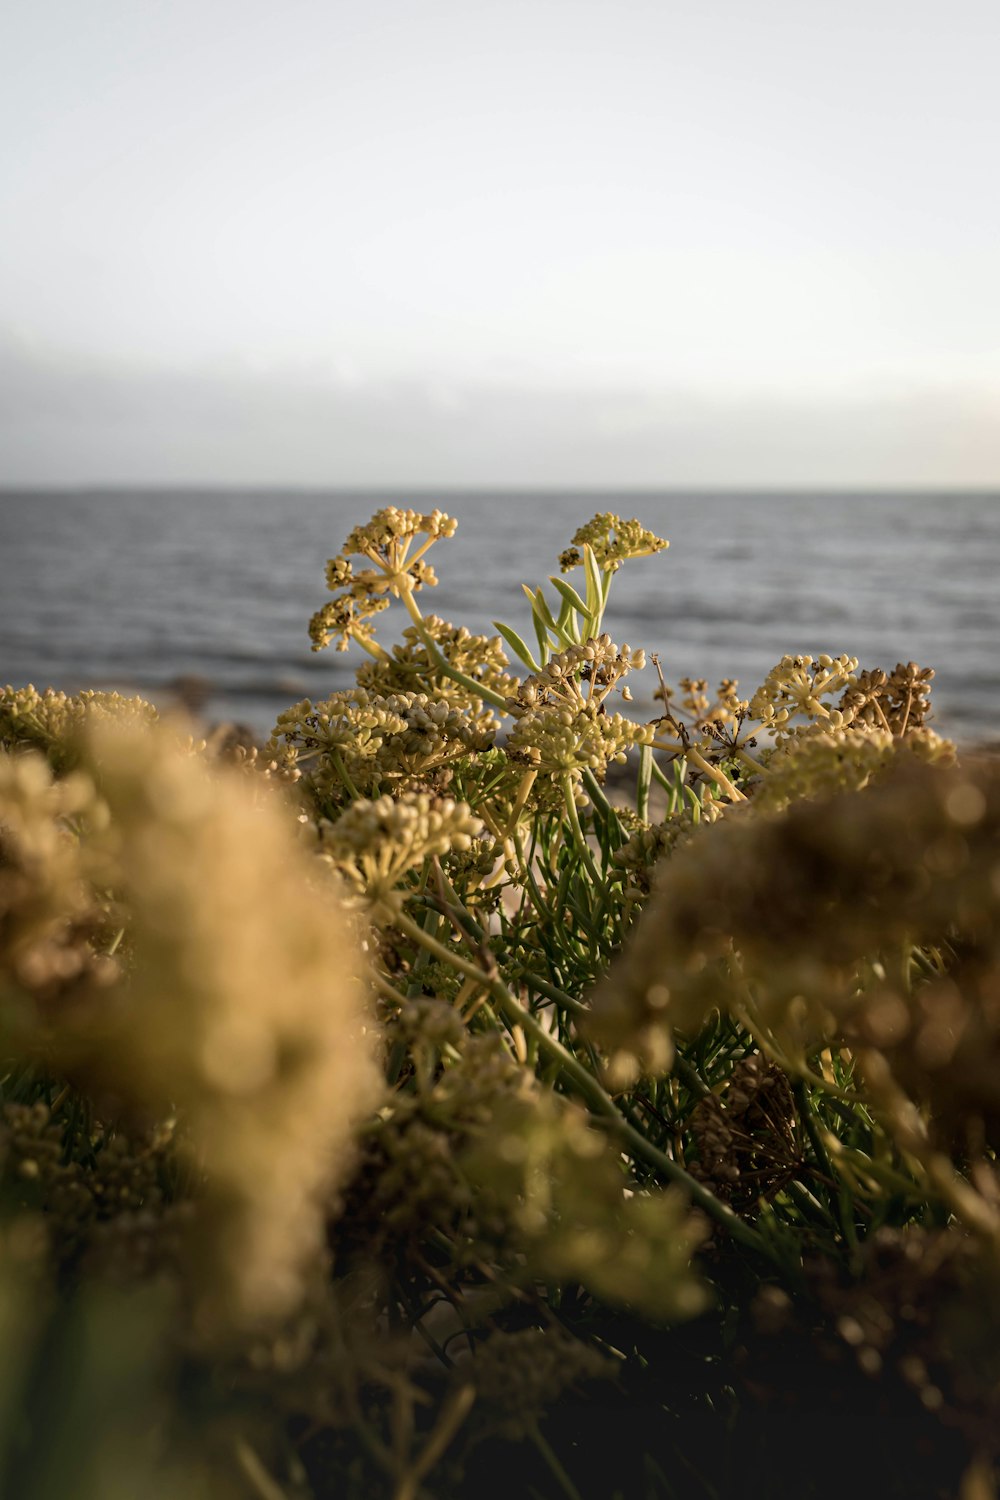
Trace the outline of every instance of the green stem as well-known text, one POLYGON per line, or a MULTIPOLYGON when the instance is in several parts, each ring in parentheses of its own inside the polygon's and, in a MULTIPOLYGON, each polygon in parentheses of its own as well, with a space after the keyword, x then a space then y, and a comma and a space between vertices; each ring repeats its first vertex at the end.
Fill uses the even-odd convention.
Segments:
MULTIPOLYGON (((670 780, 653 757, 651 765, 652 776, 668 794, 667 813, 672 814, 677 812, 678 785, 670 780)), ((682 761, 681 765, 686 773, 686 763, 682 761)))
POLYGON ((636 809, 638 817, 644 822, 648 822, 649 798, 653 759, 651 746, 645 744, 640 747, 636 797, 636 809))
POLYGON ((582 830, 574 796, 571 774, 567 772, 563 776, 561 782, 568 821, 570 825, 576 850, 593 884, 607 902, 610 895, 608 888, 599 873, 582 830))
POLYGON ((345 766, 339 750, 331 748, 331 759, 337 773, 353 800, 360 800, 360 794, 345 766))
POLYGON ((513 846, 521 867, 531 901, 540 917, 546 918, 551 915, 546 905, 530 862, 530 858, 526 858, 519 831, 515 830, 512 839, 513 846))
MULTIPOLYGON (((801 1078, 795 1080, 792 1086, 800 1118, 804 1125, 821 1171, 835 1185, 838 1180, 823 1138, 818 1128, 805 1082, 801 1078)), ((848 1246, 853 1250, 857 1250, 857 1238, 855 1228, 843 1200, 843 1196, 838 1189, 836 1207, 840 1230, 848 1246)))
POLYGON ((617 817, 615 810, 597 780, 592 770, 588 766, 583 773, 583 783, 595 807, 606 817, 617 817))
POLYGON ((741 746, 737 744, 732 747, 731 754, 738 759, 755 775, 768 775, 766 767, 741 746))
POLYGON ((532 972, 525 970, 522 976, 529 987, 536 990, 558 1005, 566 1009, 575 1015, 586 1015, 590 1008, 583 1002, 569 995, 564 991, 532 972))
POLYGON ((691 1092, 699 1098, 707 1097, 712 1091, 697 1069, 678 1053, 675 1057, 672 1070, 681 1080, 691 1092))

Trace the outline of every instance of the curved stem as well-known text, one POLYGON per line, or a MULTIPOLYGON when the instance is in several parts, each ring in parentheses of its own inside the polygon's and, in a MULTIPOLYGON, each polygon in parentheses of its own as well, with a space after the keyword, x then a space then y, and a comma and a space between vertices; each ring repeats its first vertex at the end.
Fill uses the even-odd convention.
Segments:
POLYGON ((607 797, 592 771, 588 766, 583 773, 583 782, 590 798, 595 807, 606 817, 618 820, 616 809, 607 797))
POLYGON ((360 794, 345 766, 339 750, 331 749, 331 759, 339 777, 351 796, 353 800, 360 800, 360 794))
POLYGON ((579 817, 573 792, 572 779, 569 773, 565 773, 562 778, 562 787, 567 816, 572 833, 575 848, 591 880, 607 901, 609 895, 608 888, 598 871, 580 824, 579 817))
POLYGON ((741 746, 737 744, 732 747, 732 754, 737 758, 755 775, 767 775, 767 770, 763 763, 759 761, 741 746))
POLYGON ((505 713, 509 713, 507 702, 503 696, 457 669, 448 661, 427 629, 423 616, 413 597, 412 588, 401 588, 400 595, 421 640, 439 671, 457 684, 463 686, 485 702, 505 713))
POLYGON ((740 792, 719 767, 712 764, 694 747, 690 745, 686 752, 687 758, 704 774, 714 780, 733 802, 742 802, 747 800, 744 794, 740 792))
POLYGON ((393 657, 375 640, 368 640, 356 634, 352 634, 351 639, 375 660, 392 664, 393 657))
POLYGON ((525 771, 520 783, 511 812, 506 825, 506 836, 512 835, 516 830, 519 820, 538 774, 537 769, 532 767, 525 771))

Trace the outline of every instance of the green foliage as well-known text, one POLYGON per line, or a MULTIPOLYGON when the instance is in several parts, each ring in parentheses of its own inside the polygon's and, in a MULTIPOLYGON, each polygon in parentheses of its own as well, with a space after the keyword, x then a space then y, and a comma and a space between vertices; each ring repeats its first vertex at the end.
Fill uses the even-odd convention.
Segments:
POLYGON ((355 688, 283 712, 267 745, 250 752, 169 724, 141 701, 7 689, 0 697, 0 1314, 8 1356, 0 1389, 0 1489, 39 1500, 58 1494, 445 1500, 496 1492, 559 1497, 754 1495, 992 1495, 1000 1420, 1000 1081, 1000 775, 957 754, 928 724, 931 673, 914 663, 862 671, 853 657, 783 657, 755 692, 659 676, 653 720, 635 718, 629 681, 646 655, 604 632, 618 569, 667 545, 636 522, 604 513, 577 531, 548 587, 528 586, 536 647, 504 623, 490 639, 421 612, 416 596, 437 581, 426 554, 456 528, 447 515, 386 508, 355 530, 326 569, 331 598, 310 624, 313 645, 362 650, 355 688), (375 632, 397 604, 408 617, 396 645, 375 632), (832 1437, 857 1460, 849 1477, 826 1457, 832 1437))

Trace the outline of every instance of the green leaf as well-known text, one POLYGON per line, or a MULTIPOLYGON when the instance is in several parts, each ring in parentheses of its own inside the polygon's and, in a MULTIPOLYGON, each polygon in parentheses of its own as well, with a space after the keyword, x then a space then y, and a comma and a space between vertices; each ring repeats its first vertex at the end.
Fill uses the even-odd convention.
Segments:
POLYGON ((684 797, 688 800, 691 810, 694 823, 696 824, 700 823, 703 809, 701 801, 694 788, 685 784, 683 788, 684 797))
POLYGON ((548 660, 551 653, 551 647, 548 630, 538 615, 534 613, 532 618, 539 646, 539 660, 543 666, 548 660))
POLYGON ((584 600, 576 590, 563 579, 557 576, 551 576, 550 581, 560 594, 565 602, 584 616, 588 616, 593 613, 593 608, 589 602, 584 600))
POLYGON ((644 821, 648 821, 649 794, 653 768, 653 758, 651 745, 644 744, 640 747, 636 802, 636 810, 639 817, 644 821))
POLYGON ((613 570, 609 570, 606 576, 602 577, 593 548, 587 543, 584 547, 584 564, 587 581, 587 596, 589 609, 595 625, 595 634, 604 611, 613 570))
POLYGON ((526 585, 522 585, 523 590, 531 601, 533 612, 539 615, 545 625, 555 633, 558 628, 556 622, 551 613, 550 607, 544 597, 541 586, 534 592, 526 585))
POLYGON ((679 811, 683 798, 684 781, 686 774, 686 760, 682 757, 672 763, 672 779, 665 774, 655 759, 651 759, 651 770, 653 778, 659 783, 668 794, 669 799, 667 809, 668 814, 674 814, 679 811))
POLYGON ((492 621, 494 627, 508 644, 517 656, 532 671, 537 673, 540 669, 528 647, 520 635, 511 628, 498 621, 492 621))

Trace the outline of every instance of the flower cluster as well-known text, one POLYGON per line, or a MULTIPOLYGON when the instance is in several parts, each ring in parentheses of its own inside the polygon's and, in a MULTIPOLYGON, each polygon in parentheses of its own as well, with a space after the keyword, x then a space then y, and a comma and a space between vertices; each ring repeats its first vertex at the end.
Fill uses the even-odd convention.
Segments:
POLYGON ((77 1002, 116 980, 119 966, 100 951, 102 936, 110 943, 110 910, 97 885, 107 873, 105 863, 82 846, 70 828, 83 822, 100 827, 108 816, 87 777, 77 771, 56 782, 46 761, 34 753, 0 754, 0 1002, 3 1026, 9 1040, 14 1032, 30 1050, 43 1046, 48 1018, 55 1020, 68 1004, 77 1002))
POLYGON ((396 1253, 408 1244, 419 1244, 433 1232, 447 1232, 466 1247, 503 1244, 509 1229, 502 1213, 496 1219, 493 1207, 474 1195, 460 1161, 470 1142, 493 1130, 495 1116, 507 1100, 529 1086, 530 1076, 519 1066, 497 1032, 469 1033, 457 1009, 437 998, 428 998, 409 1002, 387 1025, 387 1042, 403 1050, 410 1070, 406 1088, 397 1089, 379 1112, 374 1128, 366 1133, 360 1170, 351 1188, 342 1231, 346 1236, 363 1230, 379 1250, 391 1243, 396 1253))
POLYGON ((429 548, 438 538, 453 536, 457 522, 437 509, 429 514, 389 507, 379 510, 370 522, 351 531, 341 552, 327 563, 326 584, 335 597, 312 616, 309 629, 314 651, 322 650, 335 638, 337 650, 346 650, 351 637, 363 645, 372 643, 371 617, 388 607, 390 595, 401 596, 438 582, 432 568, 422 559, 429 548), (365 558, 373 565, 356 572, 350 560, 353 555, 365 558), (420 536, 426 539, 411 553, 412 545, 420 536))
POLYGON ((307 699, 280 714, 266 751, 304 773, 300 790, 309 795, 320 811, 328 811, 352 795, 372 796, 386 786, 403 790, 472 751, 485 751, 493 742, 493 731, 447 698, 410 691, 379 695, 360 687, 337 693, 318 705, 307 699))
POLYGON ((516 760, 555 777, 568 773, 577 778, 588 767, 602 779, 610 760, 624 761, 628 748, 652 741, 654 727, 637 723, 619 714, 608 715, 604 699, 627 673, 645 666, 645 655, 641 650, 633 651, 628 645, 618 648, 606 634, 560 651, 537 673, 527 677, 507 703, 516 720, 506 742, 509 754, 516 760))
POLYGON ((631 649, 627 644, 618 649, 607 633, 579 644, 575 644, 552 656, 544 667, 523 681, 507 705, 515 716, 544 705, 555 705, 573 710, 588 701, 602 702, 622 678, 633 670, 642 670, 645 665, 645 651, 631 649))
POLYGON ((656 824, 648 825, 644 824, 635 829, 613 858, 615 868, 621 871, 626 890, 641 899, 647 898, 652 887, 653 871, 661 858, 672 851, 680 839, 689 835, 695 825, 689 813, 674 816, 656 824))
POLYGON ((581 565, 583 560, 580 549, 589 545, 599 566, 604 570, 615 571, 628 559, 652 555, 667 548, 670 542, 656 536, 635 519, 625 520, 610 512, 598 514, 574 534, 571 547, 561 554, 559 559, 561 570, 566 572, 581 565))
POLYGON ((163 1268, 178 1269, 183 1228, 191 1219, 191 1203, 165 1195, 165 1183, 177 1177, 172 1120, 141 1135, 131 1136, 103 1129, 85 1129, 80 1141, 80 1123, 71 1110, 57 1116, 39 1099, 34 1104, 6 1104, 0 1116, 0 1175, 8 1204, 13 1200, 22 1212, 41 1214, 44 1231, 40 1245, 64 1274, 78 1273, 81 1267, 103 1277, 131 1283, 163 1268))
POLYGON ((323 856, 344 876, 352 889, 372 904, 391 912, 403 898, 397 888, 406 875, 433 855, 443 855, 452 850, 467 851, 483 831, 482 820, 473 816, 467 804, 422 793, 402 793, 397 799, 386 795, 373 800, 356 799, 335 821, 322 821, 319 826, 320 846, 323 856))
POLYGON ((350 1156, 353 1127, 378 1094, 374 1039, 357 973, 359 968, 333 891, 319 889, 314 862, 299 848, 292 812, 279 796, 253 797, 244 774, 215 767, 180 747, 169 731, 92 725, 76 773, 53 785, 45 764, 32 755, 0 759, 0 834, 5 850, 0 906, 7 1035, 23 1056, 44 1045, 47 1061, 117 1117, 144 1120, 178 1110, 186 1123, 186 1151, 205 1182, 188 1248, 201 1247, 203 1332, 283 1311, 298 1295, 300 1267, 320 1244, 320 1204, 350 1156), (113 886, 125 933, 125 973, 82 945, 79 926, 89 924, 91 898, 83 873, 113 886), (63 832, 65 815, 82 807, 100 811, 82 820, 80 842, 63 832), (71 985, 73 1004, 62 1003, 54 1026, 50 994, 71 985))
POLYGON ((890 675, 880 668, 857 673, 853 682, 847 685, 838 707, 847 723, 884 728, 898 737, 924 725, 930 711, 929 698, 934 671, 912 662, 899 663, 890 675))
POLYGON ((390 653, 362 663, 356 673, 357 686, 379 696, 418 689, 446 699, 457 708, 463 710, 478 728, 487 729, 495 725, 495 715, 471 689, 445 675, 427 645, 427 637, 451 666, 465 678, 505 698, 516 690, 517 682, 506 670, 508 663, 499 635, 491 638, 471 633, 464 627, 457 627, 435 615, 424 617, 421 634, 414 625, 403 630, 401 642, 393 646, 390 653))
POLYGON ((652 727, 640 725, 620 714, 606 715, 598 704, 585 703, 574 713, 565 708, 539 707, 523 714, 508 737, 507 748, 513 758, 546 774, 557 777, 568 773, 576 779, 588 768, 602 780, 610 761, 624 763, 627 751, 634 746, 651 742, 652 727))
POLYGON ((779 811, 797 801, 831 796, 839 792, 859 790, 894 766, 913 761, 944 766, 955 764, 955 745, 925 728, 910 728, 903 736, 877 726, 862 732, 853 727, 828 728, 821 721, 785 737, 767 761, 767 774, 753 784, 755 806, 762 810, 779 811))
POLYGON ((697 1103, 688 1123, 699 1156, 689 1169, 698 1180, 709 1183, 718 1195, 743 1210, 750 1209, 779 1190, 801 1167, 802 1151, 791 1089, 786 1075, 756 1052, 740 1062, 733 1071, 722 1094, 709 1093, 697 1103))
POLYGON ((842 711, 831 707, 823 700, 854 686, 858 663, 856 658, 844 655, 834 658, 824 653, 815 659, 811 656, 784 656, 767 675, 764 682, 750 700, 749 712, 752 719, 779 733, 787 733, 791 727, 791 721, 800 716, 828 721, 832 727, 841 727, 845 721, 842 711))
POLYGON ((102 723, 151 725, 158 717, 155 707, 141 698, 128 698, 113 692, 85 690, 74 696, 48 688, 41 693, 32 686, 16 689, 8 686, 0 690, 0 749, 33 748, 44 754, 56 770, 61 771, 75 763, 84 732, 88 726, 102 723))
POLYGON ((406 561, 411 544, 420 535, 427 539, 419 550, 422 554, 429 545, 440 538, 452 538, 457 528, 457 521, 436 508, 430 514, 391 506, 380 509, 370 521, 351 530, 341 555, 365 555, 388 570, 399 572, 406 561))

